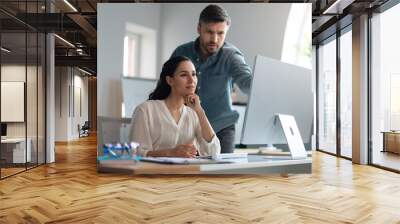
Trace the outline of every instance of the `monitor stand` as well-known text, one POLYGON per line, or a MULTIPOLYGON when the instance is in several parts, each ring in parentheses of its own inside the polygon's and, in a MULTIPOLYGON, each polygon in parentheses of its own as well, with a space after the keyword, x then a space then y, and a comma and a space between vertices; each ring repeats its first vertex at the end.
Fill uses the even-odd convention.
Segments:
MULTIPOLYGON (((282 114, 277 114, 276 117, 278 121, 279 119, 281 129, 282 129, 286 139, 290 153, 290 156, 286 156, 291 158, 292 159, 302 159, 307 158, 307 154, 296 122, 294 116, 282 114)), ((260 153, 263 153, 264 150, 272 151, 276 151, 277 150, 272 144, 268 144, 268 146, 263 148, 260 148, 260 153)))
POLYGON ((268 143, 270 144, 266 144, 268 145, 264 147, 259 147, 260 153, 264 151, 277 151, 278 149, 272 144, 268 143))

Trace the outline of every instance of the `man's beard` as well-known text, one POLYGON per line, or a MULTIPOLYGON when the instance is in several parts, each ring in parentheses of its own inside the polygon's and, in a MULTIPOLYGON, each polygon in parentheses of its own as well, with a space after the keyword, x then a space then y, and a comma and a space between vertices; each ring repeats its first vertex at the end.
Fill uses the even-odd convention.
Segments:
POLYGON ((208 55, 209 54, 214 54, 216 51, 217 53, 218 47, 216 44, 211 44, 213 45, 216 47, 209 48, 209 46, 210 44, 206 44, 204 48, 208 55))

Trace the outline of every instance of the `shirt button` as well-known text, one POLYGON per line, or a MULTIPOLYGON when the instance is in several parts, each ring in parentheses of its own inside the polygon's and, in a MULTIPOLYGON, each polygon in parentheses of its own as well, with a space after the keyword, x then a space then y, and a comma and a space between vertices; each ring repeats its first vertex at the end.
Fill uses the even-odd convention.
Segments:
POLYGON ((202 72, 198 72, 198 75, 202 74, 200 73, 202 72))

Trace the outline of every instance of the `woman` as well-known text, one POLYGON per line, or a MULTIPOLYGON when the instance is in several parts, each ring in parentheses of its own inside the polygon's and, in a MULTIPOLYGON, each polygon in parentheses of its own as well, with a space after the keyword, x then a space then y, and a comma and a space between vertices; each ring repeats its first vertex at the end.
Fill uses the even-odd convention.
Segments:
POLYGON ((164 64, 155 90, 149 96, 149 100, 143 103, 136 108, 133 116, 130 136, 132 140, 141 144, 141 156, 162 157, 193 157, 197 155, 214 157, 220 153, 220 143, 213 130, 200 104, 199 98, 195 93, 197 82, 196 72, 193 64, 188 57, 178 56, 170 59, 164 64))

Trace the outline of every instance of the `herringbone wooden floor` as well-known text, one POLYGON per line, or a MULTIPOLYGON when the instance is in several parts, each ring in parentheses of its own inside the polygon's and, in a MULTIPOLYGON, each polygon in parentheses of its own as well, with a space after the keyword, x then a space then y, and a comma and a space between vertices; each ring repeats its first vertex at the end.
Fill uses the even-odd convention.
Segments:
POLYGON ((95 159, 96 155, 96 137, 89 137, 79 141, 56 145, 56 163, 40 167, 7 179, 0 181, 0 223, 180 223, 374 223, 400 223, 400 175, 372 167, 355 165, 348 161, 317 152, 313 156, 313 173, 308 175, 291 175, 286 178, 278 175, 258 176, 241 175, 219 176, 142 176, 138 177, 123 175, 96 173, 95 159))

